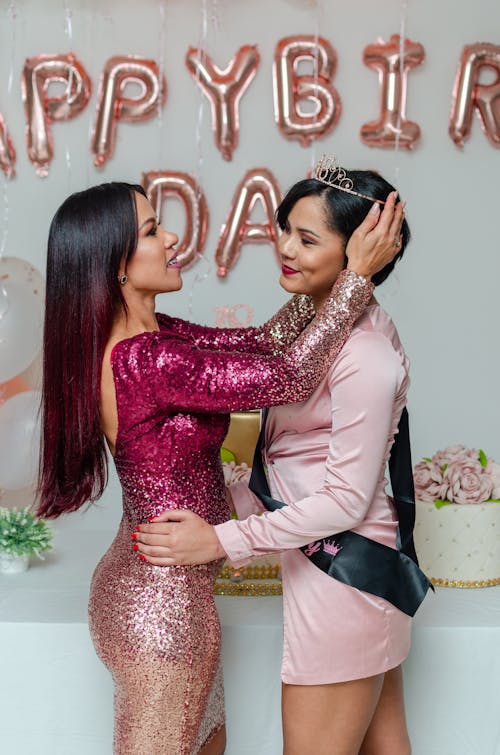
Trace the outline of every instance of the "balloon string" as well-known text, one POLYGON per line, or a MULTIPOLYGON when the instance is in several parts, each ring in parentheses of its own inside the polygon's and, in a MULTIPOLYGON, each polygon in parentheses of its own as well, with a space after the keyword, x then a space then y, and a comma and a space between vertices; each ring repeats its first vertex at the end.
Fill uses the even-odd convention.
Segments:
MULTIPOLYGON (((96 116, 91 112, 90 108, 85 108, 88 112, 88 130, 87 143, 92 145, 92 141, 94 132, 94 119, 96 116)), ((90 16, 89 28, 90 34, 89 39, 96 39, 96 20, 97 14, 93 13, 90 16)), ((85 163, 86 184, 88 187, 91 183, 91 172, 92 160, 86 160, 85 163)))
MULTIPOLYGON (((7 177, 3 176, 3 203, 4 207, 3 220, 3 227, 2 240, 0 248, 0 262, 2 261, 7 243, 9 227, 9 205, 7 187, 7 177)), ((4 280, 0 272, 0 323, 9 310, 9 299, 7 291, 4 284, 4 280)), ((4 342, 1 338, 0 342, 4 342)))
MULTIPOLYGON (((201 177, 203 161, 202 138, 202 130, 204 115, 205 98, 200 83, 200 70, 201 66, 197 66, 196 81, 199 93, 199 99, 197 120, 195 136, 196 142, 196 146, 197 162, 195 176, 197 183, 201 184, 201 177)), ((199 49, 202 65, 207 54, 208 21, 207 0, 201 0, 201 18, 202 18, 200 35, 198 43, 198 51, 199 49)))
MULTIPOLYGON (((313 69, 314 92, 317 98, 319 78, 319 40, 322 15, 322 0, 316 0, 315 5, 314 30, 314 46, 313 69)), ((313 137, 311 145, 311 162, 310 166, 312 170, 317 162, 316 151, 316 139, 313 137)), ((316 125, 319 111, 319 107, 315 107, 313 114, 313 124, 316 125)))
POLYGON ((11 23, 12 33, 11 56, 7 90, 8 95, 10 95, 12 91, 14 75, 14 64, 16 44, 16 28, 15 21, 17 17, 17 11, 15 3, 12 0, 9 4, 7 12, 11 23))
POLYGON ((166 36, 166 0, 160 0, 159 7, 160 20, 159 43, 159 94, 157 108, 157 120, 159 132, 159 165, 163 164, 163 105, 164 93, 165 56, 166 36))
POLYGON ((212 0, 212 5, 211 16, 210 20, 213 28, 216 33, 220 30, 220 21, 218 13, 218 9, 217 0, 212 0))
MULTIPOLYGON (((197 122, 195 135, 196 141, 197 162, 195 172, 195 178, 198 186, 201 186, 201 181, 203 161, 202 129, 204 112, 205 98, 202 90, 200 86, 200 65, 197 68, 196 80, 200 94, 197 122)), ((188 317, 191 318, 193 314, 194 291, 196 286, 209 278, 212 270, 212 264, 202 253, 198 252, 196 266, 205 265, 205 272, 196 272, 192 281, 188 301, 188 317)), ((202 61, 207 54, 208 26, 209 17, 207 0, 201 0, 201 16, 202 20, 198 48, 202 61)), ((212 0, 211 5, 210 21, 214 29, 218 29, 218 15, 217 0, 212 0)))
POLYGON ((202 264, 206 265, 205 272, 201 273, 197 272, 195 275, 190 288, 188 303, 188 316, 192 318, 193 312, 194 289, 197 285, 207 280, 212 272, 212 263, 202 254, 197 252, 197 265, 202 264))
POLYGON ((400 9, 400 24, 399 47, 399 72, 401 85, 400 100, 400 106, 398 109, 396 129, 395 140, 395 165, 394 169, 395 185, 398 186, 399 182, 400 170, 399 161, 402 118, 401 106, 404 100, 405 93, 403 88, 405 44, 406 38, 406 19, 408 7, 408 0, 401 0, 400 9))
POLYGON ((7 178, 4 174, 3 181, 3 226, 2 239, 0 247, 0 260, 2 259, 5 253, 8 238, 9 228, 9 203, 7 187, 7 178))
MULTIPOLYGON (((71 48, 73 36, 72 17, 72 12, 68 4, 68 0, 64 0, 64 32, 68 39, 70 48, 71 48)), ((72 95, 74 72, 73 65, 70 58, 69 69, 69 73, 66 94, 66 99, 69 105, 72 99, 72 95)), ((67 170, 68 190, 70 190, 71 182, 72 169, 70 152, 68 144, 66 144, 65 157, 67 170)))
POLYGON ((69 7, 67 0, 64 0, 64 10, 65 18, 64 27, 65 33, 69 40, 72 41, 72 13, 69 7))
MULTIPOLYGON (((67 37, 71 47, 73 33, 72 30, 72 13, 69 7, 67 0, 65 0, 64 5, 64 32, 67 37)), ((68 81, 67 88, 66 97, 68 104, 71 100, 71 96, 73 83, 73 67, 74 66, 70 65, 68 81)))
MULTIPOLYGON (((0 263, 3 258, 6 250, 8 240, 10 215, 9 210, 9 200, 7 184, 7 176, 3 175, 3 188, 2 192, 3 210, 2 237, 0 245, 0 263)), ((17 11, 15 3, 13 1, 9 3, 7 11, 10 20, 12 32, 11 41, 11 56, 10 67, 7 91, 10 96, 12 90, 16 40, 16 25, 17 11)), ((3 279, 0 274, 0 322, 9 310, 9 303, 8 294, 4 284, 3 279)), ((5 122, 3 125, 5 143, 7 143, 7 130, 5 122)), ((4 342, 1 338, 0 342, 4 342)))

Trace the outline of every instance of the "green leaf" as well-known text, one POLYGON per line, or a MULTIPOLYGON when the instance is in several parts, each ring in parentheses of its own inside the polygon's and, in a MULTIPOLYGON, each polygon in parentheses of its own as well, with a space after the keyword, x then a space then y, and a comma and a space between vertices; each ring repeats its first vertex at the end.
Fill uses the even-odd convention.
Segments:
POLYGON ((442 467, 442 472, 444 473, 448 467, 448 463, 444 463, 442 467))
POLYGON ((435 505, 437 509, 439 509, 445 506, 453 504, 452 503, 452 502, 447 500, 437 499, 434 502, 435 505))
POLYGON ((479 460, 482 467, 486 467, 488 462, 488 458, 482 449, 479 452, 479 460))
POLYGON ((428 462, 432 462, 432 458, 430 457, 423 457, 423 460, 428 462))
POLYGON ((234 454, 229 450, 223 447, 221 449, 221 460, 224 462, 229 463, 232 461, 236 462, 236 458, 234 454))

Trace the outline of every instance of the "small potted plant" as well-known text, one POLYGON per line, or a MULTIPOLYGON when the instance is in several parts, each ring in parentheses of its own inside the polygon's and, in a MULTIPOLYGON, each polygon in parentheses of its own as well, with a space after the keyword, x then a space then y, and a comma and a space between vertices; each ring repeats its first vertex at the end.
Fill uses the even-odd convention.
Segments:
POLYGON ((52 531, 44 520, 37 518, 29 511, 29 507, 20 510, 0 507, 0 572, 7 574, 21 573, 28 568, 31 555, 43 559, 43 553, 52 549, 52 531))

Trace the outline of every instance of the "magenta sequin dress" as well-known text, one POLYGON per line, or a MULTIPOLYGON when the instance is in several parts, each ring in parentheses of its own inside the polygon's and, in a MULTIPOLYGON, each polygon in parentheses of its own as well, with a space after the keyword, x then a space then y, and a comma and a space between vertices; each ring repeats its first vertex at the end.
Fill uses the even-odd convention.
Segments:
POLYGON ((213 586, 220 562, 194 567, 156 567, 140 560, 132 548, 131 534, 135 526, 167 509, 190 509, 214 525, 229 519, 219 450, 228 429, 230 411, 304 400, 326 373, 332 353, 338 353, 355 320, 371 297, 372 285, 353 273, 343 272, 330 299, 308 328, 301 332, 314 313, 308 297, 295 297, 268 323, 260 328, 220 330, 195 325, 159 314, 160 331, 144 333, 117 343, 111 357, 116 393, 119 426, 114 460, 123 490, 123 517, 116 537, 94 572, 89 605, 90 630, 98 654, 113 676, 115 687, 114 755, 195 755, 224 724, 224 706, 220 654, 220 627, 213 598, 213 586))

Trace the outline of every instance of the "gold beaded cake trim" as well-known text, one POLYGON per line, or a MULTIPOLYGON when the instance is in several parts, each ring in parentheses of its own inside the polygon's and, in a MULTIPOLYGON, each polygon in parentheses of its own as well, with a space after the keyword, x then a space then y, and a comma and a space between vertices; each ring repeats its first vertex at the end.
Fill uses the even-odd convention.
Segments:
POLYGON ((220 571, 214 587, 214 595, 248 596, 261 596, 282 595, 281 571, 280 564, 262 564, 250 565, 237 569, 226 563, 220 571), (273 580, 271 583, 263 580, 273 580))
POLYGON ((214 587, 214 595, 241 596, 275 596, 282 595, 282 585, 281 581, 273 582, 263 582, 259 583, 253 582, 225 582, 217 580, 214 587))
POLYGON ((484 580, 476 580, 472 581, 466 580, 454 580, 435 578, 430 577, 430 580, 433 585, 446 587, 463 588, 479 588, 500 585, 500 578, 484 580))
POLYGON ((270 579, 279 579, 281 571, 279 564, 269 565, 251 565, 235 569, 226 563, 219 572, 218 579, 236 581, 247 580, 270 579))

